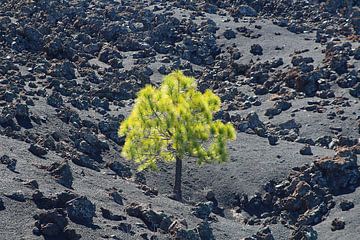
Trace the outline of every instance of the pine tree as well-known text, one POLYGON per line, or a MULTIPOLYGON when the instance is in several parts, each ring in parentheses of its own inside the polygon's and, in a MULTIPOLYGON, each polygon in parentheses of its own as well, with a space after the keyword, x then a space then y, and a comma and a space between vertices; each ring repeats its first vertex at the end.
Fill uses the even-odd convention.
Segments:
POLYGON ((198 164, 216 162, 222 162, 226 161, 228 156, 226 144, 228 140, 234 140, 236 137, 236 132, 232 124, 228 123, 224 124, 219 120, 213 120, 213 114, 219 111, 221 103, 220 98, 211 91, 207 90, 203 93, 197 90, 197 86, 194 79, 186 76, 180 71, 175 71, 166 76, 163 82, 159 88, 149 85, 145 87, 139 92, 132 111, 129 117, 122 122, 118 132, 119 136, 126 136, 125 142, 122 151, 122 156, 128 159, 134 160, 139 166, 138 170, 151 169, 156 170, 158 161, 171 162, 175 162, 176 166, 175 181, 173 193, 176 200, 181 201, 182 197, 181 185, 182 161, 185 157, 196 157, 198 164))

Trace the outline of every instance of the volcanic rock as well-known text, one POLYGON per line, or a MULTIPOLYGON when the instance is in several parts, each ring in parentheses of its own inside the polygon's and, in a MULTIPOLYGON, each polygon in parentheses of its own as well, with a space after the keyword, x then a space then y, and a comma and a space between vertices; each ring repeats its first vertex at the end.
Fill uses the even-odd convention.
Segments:
POLYGON ((87 197, 83 196, 76 198, 66 203, 66 209, 69 217, 73 222, 85 225, 91 225, 93 221, 93 217, 95 216, 95 206, 87 197))

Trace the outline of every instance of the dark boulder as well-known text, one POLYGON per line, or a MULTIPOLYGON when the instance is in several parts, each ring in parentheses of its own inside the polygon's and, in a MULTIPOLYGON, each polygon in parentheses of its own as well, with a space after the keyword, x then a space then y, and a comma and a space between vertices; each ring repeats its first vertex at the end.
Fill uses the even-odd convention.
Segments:
POLYGON ((57 210, 52 210, 35 215, 34 218, 38 221, 36 221, 35 225, 43 236, 46 238, 54 238, 62 234, 63 234, 65 228, 68 224, 65 213, 60 209, 55 209, 57 210))
POLYGON ((23 30, 22 34, 24 38, 24 48, 30 51, 34 51, 34 52, 42 50, 44 44, 43 40, 43 36, 40 32, 40 31, 32 27, 28 26, 26 26, 23 30))
POLYGON ((124 205, 123 202, 123 198, 118 191, 115 190, 113 191, 109 194, 113 200, 115 202, 120 205, 124 205))
POLYGON ((354 191, 359 184, 360 180, 360 174, 357 163, 357 157, 352 151, 348 150, 344 150, 339 152, 333 157, 326 157, 318 160, 314 162, 315 166, 321 171, 327 182, 327 184, 332 193, 337 195, 338 194, 354 191))
POLYGON ((226 39, 229 40, 233 38, 236 38, 236 32, 234 32, 234 31, 230 29, 226 29, 223 34, 226 39))
POLYGON ((332 221, 331 226, 331 230, 334 231, 341 230, 345 228, 345 222, 337 218, 336 218, 332 221))
POLYGON ((117 161, 116 161, 109 163, 108 166, 111 170, 115 172, 118 176, 122 177, 126 177, 127 178, 132 176, 131 169, 127 166, 124 164, 117 161))
POLYGON ((64 161, 60 163, 58 162, 56 162, 50 165, 47 170, 48 170, 58 183, 68 188, 72 188, 72 186, 73 178, 71 169, 67 161, 64 161))
POLYGON ((76 198, 66 203, 66 209, 69 217, 73 222, 85 225, 91 225, 93 221, 93 217, 95 216, 95 206, 87 197, 83 196, 76 198))
POLYGON ((313 155, 313 153, 312 153, 310 145, 306 144, 305 146, 300 149, 300 154, 305 155, 313 155))
POLYGON ((193 210, 192 213, 197 217, 203 219, 208 219, 208 218, 210 214, 213 210, 213 202, 209 201, 207 202, 201 202, 197 204, 196 205, 192 210, 193 210))
POLYGON ((0 157, 0 163, 6 165, 7 168, 12 171, 15 172, 17 161, 16 159, 11 158, 7 155, 4 155, 0 157))
POLYGON ((121 215, 115 214, 113 213, 109 210, 101 207, 100 209, 103 217, 106 219, 114 221, 119 221, 126 220, 126 217, 125 217, 121 215))
POLYGON ((354 208, 354 203, 348 200, 344 200, 340 202, 339 206, 342 211, 347 211, 353 208, 354 208))
POLYGON ((6 193, 3 195, 13 200, 20 202, 25 202, 26 200, 23 192, 21 191, 17 191, 7 194, 6 193))
POLYGON ((126 211, 128 215, 133 217, 140 218, 146 225, 151 231, 157 231, 157 229, 160 229, 166 232, 168 232, 173 221, 171 220, 173 216, 169 216, 162 212, 159 212, 155 211, 148 207, 135 203, 133 203, 126 207, 126 211))
POLYGON ((39 157, 42 157, 48 153, 47 149, 37 144, 31 144, 28 150, 33 154, 39 157))

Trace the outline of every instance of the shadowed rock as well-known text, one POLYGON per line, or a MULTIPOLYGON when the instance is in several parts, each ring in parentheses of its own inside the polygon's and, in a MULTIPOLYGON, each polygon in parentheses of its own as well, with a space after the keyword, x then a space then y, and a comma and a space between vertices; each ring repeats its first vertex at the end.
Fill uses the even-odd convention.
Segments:
POLYGON ((69 217, 73 222, 85 225, 91 225, 93 221, 93 217, 95 216, 95 205, 89 200, 85 196, 81 196, 81 197, 76 198, 66 203, 66 209, 69 217))
POLYGON ((67 161, 64 161, 60 163, 56 162, 50 165, 47 170, 49 171, 51 175, 55 178, 58 183, 68 188, 72 188, 73 177, 72 174, 71 169, 67 161))

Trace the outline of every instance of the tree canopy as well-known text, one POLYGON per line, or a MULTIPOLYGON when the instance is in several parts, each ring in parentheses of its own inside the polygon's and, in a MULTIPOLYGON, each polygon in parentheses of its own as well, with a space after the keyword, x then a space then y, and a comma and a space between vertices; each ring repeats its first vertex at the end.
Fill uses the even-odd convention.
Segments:
POLYGON ((214 120, 213 115, 220 110, 221 101, 219 97, 210 90, 207 90, 203 93, 197 90, 197 85, 194 78, 185 76, 181 71, 176 71, 167 75, 159 88, 149 85, 140 90, 130 116, 121 123, 118 134, 126 137, 122 152, 123 157, 134 160, 139 166, 139 171, 147 168, 156 169, 158 161, 172 162, 177 158, 181 159, 187 156, 198 158, 198 163, 219 162, 226 161, 228 155, 226 141, 236 139, 236 132, 232 124, 228 123, 225 124, 219 120, 214 120))

